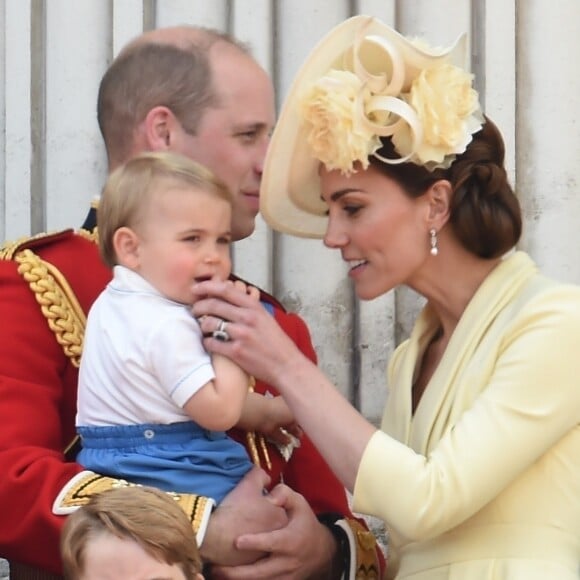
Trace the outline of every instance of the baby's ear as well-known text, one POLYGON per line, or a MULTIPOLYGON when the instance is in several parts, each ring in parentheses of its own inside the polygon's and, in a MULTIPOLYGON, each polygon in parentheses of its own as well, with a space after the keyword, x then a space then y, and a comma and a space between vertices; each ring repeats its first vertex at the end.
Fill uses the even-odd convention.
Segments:
POLYGON ((117 259, 117 263, 130 269, 135 270, 140 266, 140 241, 136 232, 130 228, 124 226, 116 230, 113 236, 113 245, 117 259))

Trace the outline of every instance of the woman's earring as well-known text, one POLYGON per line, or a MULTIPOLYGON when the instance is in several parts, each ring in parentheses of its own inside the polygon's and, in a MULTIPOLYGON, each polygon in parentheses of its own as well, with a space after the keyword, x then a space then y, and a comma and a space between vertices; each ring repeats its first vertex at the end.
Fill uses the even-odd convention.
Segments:
POLYGON ((433 228, 429 230, 430 238, 430 253, 433 257, 438 255, 438 246, 437 231, 433 228))

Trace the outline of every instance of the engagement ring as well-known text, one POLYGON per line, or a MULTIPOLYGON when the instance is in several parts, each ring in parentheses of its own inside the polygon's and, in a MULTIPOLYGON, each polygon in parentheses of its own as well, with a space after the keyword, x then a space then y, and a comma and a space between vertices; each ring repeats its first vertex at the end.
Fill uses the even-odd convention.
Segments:
POLYGON ((227 321, 221 320, 216 330, 212 332, 212 337, 216 339, 225 342, 232 340, 226 329, 227 321))

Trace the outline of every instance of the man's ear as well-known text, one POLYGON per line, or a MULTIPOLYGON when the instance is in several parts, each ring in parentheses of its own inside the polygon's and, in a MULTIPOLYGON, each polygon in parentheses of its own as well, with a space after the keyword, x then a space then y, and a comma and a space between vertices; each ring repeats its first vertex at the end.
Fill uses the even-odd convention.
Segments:
POLYGON ((135 231, 128 227, 123 226, 116 230, 113 235, 113 246, 118 263, 130 269, 135 270, 140 266, 140 247, 139 238, 135 231))
POLYGON ((426 194, 428 202, 428 222, 429 228, 434 228, 438 231, 446 224, 450 216, 450 207, 452 195, 452 187, 450 181, 441 179, 435 182, 429 189, 426 194))
POLYGON ((156 106, 149 111, 144 119, 142 127, 147 144, 147 149, 153 151, 162 151, 170 149, 173 133, 177 120, 171 110, 165 106, 156 106))

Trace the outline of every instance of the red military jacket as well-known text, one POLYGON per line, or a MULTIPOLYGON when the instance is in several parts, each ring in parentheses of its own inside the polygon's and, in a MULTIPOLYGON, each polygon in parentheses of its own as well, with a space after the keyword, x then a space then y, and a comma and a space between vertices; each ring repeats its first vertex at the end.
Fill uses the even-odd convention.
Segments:
MULTIPOLYGON (((0 556, 60 574, 59 537, 64 518, 52 512, 53 502, 63 487, 82 470, 80 465, 66 460, 64 450, 74 440, 78 373, 86 313, 111 278, 111 272, 102 262, 92 233, 82 230, 78 232, 68 231, 39 237, 0 251, 0 484, 0 504, 2 511, 0 530, 0 556)), ((332 527, 344 550, 346 564, 350 570, 345 578, 354 578, 357 570, 366 574, 356 578, 380 578, 384 565, 382 552, 363 522, 354 518, 348 506, 345 490, 305 435, 287 462, 276 447, 268 443, 266 448, 272 467, 268 469, 263 452, 258 445, 259 464, 271 474, 273 484, 282 481, 304 496, 316 514, 332 527)), ((316 359, 307 327, 299 316, 289 313, 272 297, 263 292, 262 299, 273 307, 275 318, 304 353, 312 359, 316 359)), ((255 391, 276 394, 273 388, 257 381, 255 391)), ((232 432, 233 436, 245 444, 247 434, 232 432)))

